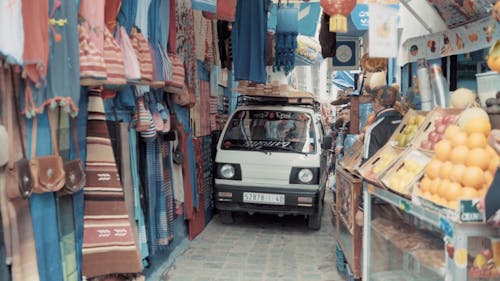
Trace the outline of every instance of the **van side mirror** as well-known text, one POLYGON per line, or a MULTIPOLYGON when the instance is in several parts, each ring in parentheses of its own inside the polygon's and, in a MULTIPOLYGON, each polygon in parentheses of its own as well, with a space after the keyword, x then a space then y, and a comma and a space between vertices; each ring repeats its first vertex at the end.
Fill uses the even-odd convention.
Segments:
POLYGON ((332 136, 328 135, 327 135, 323 137, 323 140, 321 144, 321 147, 323 150, 330 149, 332 148, 333 140, 332 136))

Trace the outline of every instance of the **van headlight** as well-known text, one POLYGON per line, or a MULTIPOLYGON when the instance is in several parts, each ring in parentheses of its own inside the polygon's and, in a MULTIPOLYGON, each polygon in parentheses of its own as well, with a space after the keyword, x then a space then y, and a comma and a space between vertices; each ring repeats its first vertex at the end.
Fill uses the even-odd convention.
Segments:
POLYGON ((241 180, 241 168, 239 164, 223 163, 217 163, 217 178, 222 179, 241 180))
POLYGON ((309 183, 313 180, 314 176, 313 172, 309 169, 301 169, 298 173, 297 178, 298 176, 299 181, 300 181, 303 183, 309 183))
POLYGON ((320 169, 316 167, 292 167, 290 175, 289 183, 292 184, 319 184, 319 171, 320 169))
POLYGON ((230 164, 225 164, 221 166, 220 171, 221 176, 225 178, 230 178, 234 177, 235 173, 235 171, 234 167, 230 164))

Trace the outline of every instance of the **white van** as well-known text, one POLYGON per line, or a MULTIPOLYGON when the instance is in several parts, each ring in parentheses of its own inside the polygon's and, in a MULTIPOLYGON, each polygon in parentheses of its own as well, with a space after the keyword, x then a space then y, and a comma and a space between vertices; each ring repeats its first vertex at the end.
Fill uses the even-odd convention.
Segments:
POLYGON ((324 137, 324 132, 319 113, 319 104, 310 96, 292 97, 239 96, 236 110, 229 119, 220 135, 217 145, 215 162, 215 206, 220 212, 224 223, 232 223, 232 214, 236 211, 259 213, 305 215, 308 219, 308 226, 313 229, 320 229, 321 219, 330 156, 331 137, 324 137))

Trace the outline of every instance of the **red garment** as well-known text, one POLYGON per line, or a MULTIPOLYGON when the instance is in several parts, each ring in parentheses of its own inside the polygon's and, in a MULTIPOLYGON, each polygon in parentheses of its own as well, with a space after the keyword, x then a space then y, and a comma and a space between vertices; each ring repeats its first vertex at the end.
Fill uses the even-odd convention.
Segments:
POLYGON ((185 157, 182 165, 183 169, 184 196, 185 214, 185 220, 189 220, 193 219, 194 206, 192 189, 192 185, 190 173, 190 164, 188 158, 189 153, 187 144, 188 136, 184 130, 184 126, 178 123, 179 137, 180 137, 179 142, 180 143, 182 152, 185 157))
POLYGON ((170 20, 169 27, 168 50, 169 53, 173 53, 176 54, 177 52, 177 43, 176 22, 176 11, 175 13, 176 5, 175 0, 170 0, 170 9, 169 22, 170 20))
POLYGON ((24 50, 23 55, 24 71, 28 79, 32 81, 39 88, 41 81, 46 78, 49 55, 49 0, 24 0, 22 4, 23 25, 24 33, 24 50))
POLYGON ((114 33, 116 26, 118 14, 121 6, 122 0, 106 0, 105 7, 105 23, 107 27, 111 32, 112 33, 114 33))

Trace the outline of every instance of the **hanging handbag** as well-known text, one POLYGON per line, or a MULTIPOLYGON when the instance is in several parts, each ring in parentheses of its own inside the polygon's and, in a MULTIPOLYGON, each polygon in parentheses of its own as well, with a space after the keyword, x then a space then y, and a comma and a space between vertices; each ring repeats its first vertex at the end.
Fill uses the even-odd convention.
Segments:
POLYGON ((131 31, 130 38, 132 46, 133 47, 140 66, 140 76, 141 74, 140 84, 150 84, 153 80, 153 69, 151 53, 148 42, 140 31, 134 26, 131 31))
POLYGON ((181 106, 188 106, 191 102, 190 95, 186 86, 183 86, 182 90, 180 92, 174 93, 174 102, 181 106))
POLYGON ((209 19, 215 19, 224 21, 233 22, 235 21, 235 11, 237 3, 237 0, 218 0, 217 2, 216 13, 213 13, 206 11, 203 12, 203 16, 209 19))
POLYGON ((141 77, 141 72, 139 62, 129 37, 124 27, 123 26, 119 26, 117 31, 115 35, 115 38, 122 50, 123 59, 125 67, 125 75, 128 82, 135 83, 140 81, 141 77))
POLYGON ((168 56, 171 62, 172 66, 172 76, 171 80, 166 81, 166 87, 163 89, 167 92, 172 93, 181 93, 185 91, 185 70, 183 60, 183 58, 177 55, 172 54, 168 56))
POLYGON ((120 46, 116 41, 109 30, 106 28, 104 28, 104 59, 106 68, 107 78, 105 82, 105 88, 110 89, 114 89, 119 88, 127 84, 124 64, 122 50, 120 46))
POLYGON ((51 138, 53 149, 53 155, 44 156, 40 157, 36 157, 37 131, 38 123, 36 115, 33 117, 32 138, 32 155, 30 161, 30 169, 34 179, 34 185, 33 192, 37 193, 52 192, 58 191, 65 185, 65 174, 63 161, 59 153, 57 141, 55 135, 55 130, 51 114, 51 112, 48 112, 49 123, 51 138))
POLYGON ((6 176, 6 194, 9 199, 15 199, 20 198, 25 199, 29 198, 32 193, 34 181, 29 168, 29 162, 26 158, 26 153, 22 131, 20 112, 15 94, 16 90, 13 88, 17 85, 14 81, 14 75, 9 68, 4 74, 0 73, 0 85, 4 97, 6 97, 7 109, 7 122, 8 144, 8 158, 6 176), (15 145, 14 118, 17 118, 17 131, 22 151, 22 158, 16 161, 14 155, 15 145), (11 81, 2 81, 10 71, 11 81), (7 91, 10 88, 15 90, 7 91))
POLYGON ((152 104, 151 93, 145 93, 144 96, 144 106, 149 115, 149 125, 147 130, 143 131, 140 132, 140 135, 146 143, 147 142, 154 141, 157 135, 157 130, 150 108, 152 104))
POLYGON ((104 59, 102 54, 97 48, 91 40, 90 35, 91 29, 89 24, 87 21, 83 21, 78 27, 79 39, 80 73, 80 84, 83 86, 94 86, 103 84, 107 77, 106 69, 104 59))
POLYGON ((136 97, 135 118, 135 127, 137 132, 143 132, 149 130, 150 126, 150 123, 152 118, 150 112, 146 109, 143 96, 139 96, 137 97, 136 97))
POLYGON ((71 127, 72 135, 76 158, 72 160, 64 161, 65 181, 65 186, 61 189, 59 194, 62 195, 72 194, 77 192, 81 190, 85 186, 86 180, 86 176, 80 156, 80 152, 78 140, 78 129, 76 119, 76 117, 71 119, 71 127))

